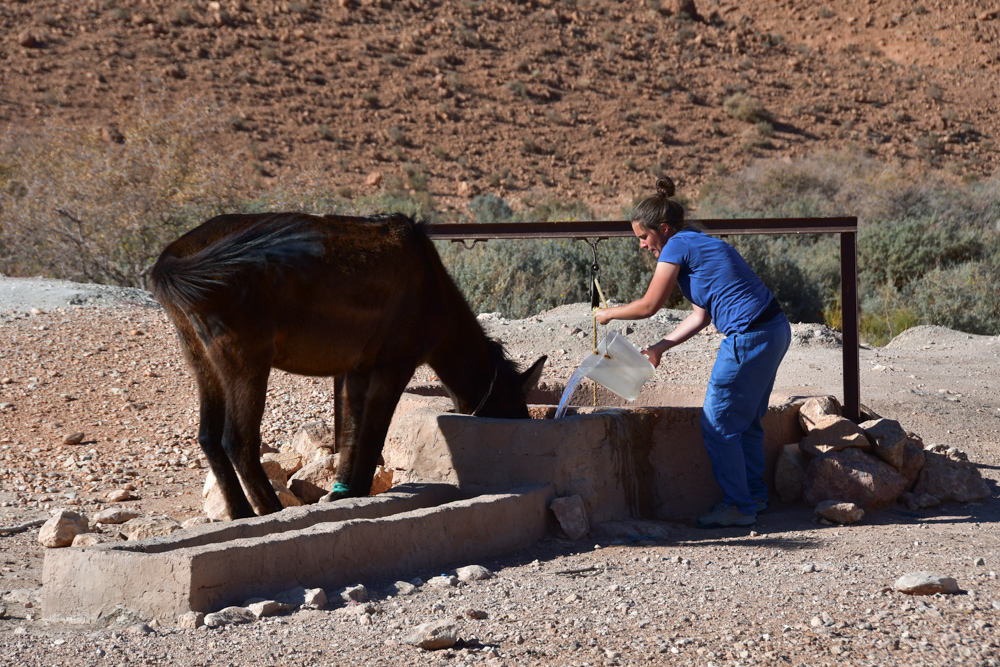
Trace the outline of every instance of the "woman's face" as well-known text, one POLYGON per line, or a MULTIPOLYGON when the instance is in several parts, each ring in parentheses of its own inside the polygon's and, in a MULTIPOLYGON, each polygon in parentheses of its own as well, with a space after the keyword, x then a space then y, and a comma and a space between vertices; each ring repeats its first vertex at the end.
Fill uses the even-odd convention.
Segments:
POLYGON ((658 258, 666 242, 670 235, 669 228, 666 224, 661 224, 658 232, 651 232, 637 222, 632 222, 633 231, 639 241, 640 249, 648 250, 658 258))

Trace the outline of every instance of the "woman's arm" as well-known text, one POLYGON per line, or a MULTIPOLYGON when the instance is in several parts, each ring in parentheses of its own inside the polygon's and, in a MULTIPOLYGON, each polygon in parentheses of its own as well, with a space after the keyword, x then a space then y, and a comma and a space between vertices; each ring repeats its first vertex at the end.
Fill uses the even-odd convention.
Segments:
POLYGON ((598 322, 603 325, 614 319, 625 320, 645 319, 653 315, 663 306, 673 289, 680 271, 679 265, 666 262, 658 262, 651 281, 644 296, 637 300, 625 305, 597 310, 596 315, 598 322))
POLYGON ((692 313, 688 316, 666 337, 641 352, 647 356, 654 367, 658 367, 663 352, 684 342, 711 323, 711 318, 707 310, 693 304, 692 313))

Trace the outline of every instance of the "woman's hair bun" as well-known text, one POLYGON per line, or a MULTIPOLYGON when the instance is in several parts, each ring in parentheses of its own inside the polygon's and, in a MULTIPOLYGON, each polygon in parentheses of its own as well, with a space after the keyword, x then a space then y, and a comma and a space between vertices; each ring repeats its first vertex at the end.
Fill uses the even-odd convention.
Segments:
POLYGON ((675 184, 668 176, 660 176, 656 182, 656 190, 657 194, 665 198, 671 198, 675 193, 675 184))

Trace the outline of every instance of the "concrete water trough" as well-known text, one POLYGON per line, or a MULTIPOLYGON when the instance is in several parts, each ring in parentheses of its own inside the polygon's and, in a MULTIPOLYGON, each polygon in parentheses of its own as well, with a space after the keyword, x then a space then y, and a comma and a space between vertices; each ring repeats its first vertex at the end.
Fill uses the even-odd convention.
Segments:
MULTIPOLYGON (((46 551, 43 573, 42 617, 51 621, 100 625, 126 611, 139 618, 173 624, 178 615, 191 611, 210 612, 256 597, 267 597, 295 587, 334 589, 357 582, 407 575, 447 563, 493 557, 529 546, 556 526, 548 507, 553 497, 581 496, 591 525, 635 519, 690 519, 722 498, 701 440, 699 407, 661 407, 677 397, 649 391, 630 407, 573 408, 567 418, 552 419, 562 387, 540 388, 530 397, 532 420, 483 419, 449 412, 450 402, 440 387, 424 387, 405 394, 396 411, 383 454, 397 486, 378 496, 287 509, 274 515, 197 527, 162 538, 46 551)), ((781 446, 803 437, 796 417, 797 403, 773 405, 764 419, 766 478, 770 479, 781 446)), ((601 403, 621 403, 614 395, 600 393, 601 403)))
POLYGON ((407 484, 380 495, 288 509, 268 516, 207 525, 148 540, 46 551, 43 572, 42 613, 47 621, 96 625, 114 620, 121 614, 173 625, 179 615, 189 611, 212 612, 254 597, 267 598, 296 587, 334 589, 366 580, 410 574, 452 560, 469 562, 527 547, 545 535, 549 518, 548 506, 554 492, 548 484, 465 498, 456 486, 407 484))

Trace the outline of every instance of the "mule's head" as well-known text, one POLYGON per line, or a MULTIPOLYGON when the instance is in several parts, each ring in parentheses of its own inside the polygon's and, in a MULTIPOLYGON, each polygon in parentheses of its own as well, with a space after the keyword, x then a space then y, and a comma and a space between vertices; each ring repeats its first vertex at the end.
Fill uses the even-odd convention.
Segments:
POLYGON ((505 359, 497 365, 496 376, 480 407, 470 406, 473 415, 481 417, 526 419, 530 417, 527 407, 527 397, 540 379, 547 356, 542 356, 526 370, 521 373, 509 360, 505 359))

